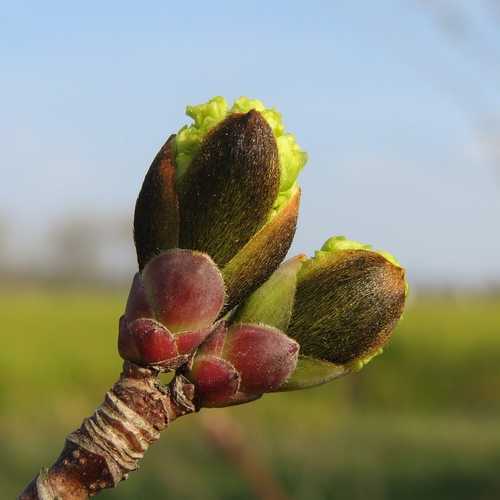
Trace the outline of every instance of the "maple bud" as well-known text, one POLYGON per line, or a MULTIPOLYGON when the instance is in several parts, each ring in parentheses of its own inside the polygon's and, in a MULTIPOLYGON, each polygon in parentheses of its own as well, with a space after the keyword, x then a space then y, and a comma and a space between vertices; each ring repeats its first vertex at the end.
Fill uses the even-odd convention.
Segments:
POLYGON ((231 114, 208 133, 183 180, 180 197, 181 228, 180 247, 197 249, 209 254, 220 267, 238 252, 265 222, 277 196, 280 177, 276 142, 270 127, 261 114, 254 110, 244 114, 231 114))
POLYGON ((263 325, 238 323, 228 326, 226 322, 222 321, 215 326, 211 334, 199 348, 187 373, 188 378, 194 383, 199 407, 215 407, 236 404, 256 399, 264 393, 274 391, 283 385, 295 368, 299 349, 298 344, 276 328, 263 325))
POLYGON ((319 357, 335 363, 346 363, 368 355, 382 347, 387 341, 403 311, 407 290, 405 272, 393 257, 386 253, 373 251, 367 246, 341 238, 331 238, 313 258, 305 262, 298 275, 295 304, 289 327, 288 334, 300 341, 303 354, 319 357))
POLYGON ((135 363, 147 365, 153 364, 169 368, 182 364, 211 331, 211 326, 221 312, 224 302, 224 286, 222 277, 217 267, 207 255, 189 250, 176 249, 167 251, 151 259, 141 273, 137 273, 133 281, 124 316, 120 321, 120 329, 118 345, 120 354, 123 358, 135 363))
POLYGON ((165 252, 149 261, 142 273, 142 278, 145 294, 156 318, 173 332, 198 330, 210 326, 218 316, 224 303, 224 287, 221 273, 210 257, 203 253, 178 249, 165 252))
POLYGON ((262 322, 282 328, 285 333, 300 344, 300 355, 296 370, 279 390, 291 390, 320 384, 354 370, 358 370, 376 355, 381 353, 403 311, 407 290, 404 270, 390 254, 374 251, 368 246, 339 237, 329 239, 311 260, 300 256, 289 261, 279 267, 266 283, 244 301, 235 313, 235 320, 250 322, 262 322))

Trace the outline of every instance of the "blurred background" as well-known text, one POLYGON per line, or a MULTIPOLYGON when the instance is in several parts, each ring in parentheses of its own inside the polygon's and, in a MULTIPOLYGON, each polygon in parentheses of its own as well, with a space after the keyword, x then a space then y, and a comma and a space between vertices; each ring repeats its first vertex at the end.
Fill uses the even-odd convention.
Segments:
POLYGON ((66 437, 96 406, 121 369, 115 346, 118 321, 136 265, 131 230, 134 203, 146 169, 167 136, 185 124, 184 105, 200 103, 215 95, 256 97, 282 111, 287 126, 310 156, 302 175, 302 211, 293 252, 314 252, 330 235, 341 234, 393 252, 407 269, 412 291, 407 310, 387 351, 361 372, 318 389, 266 397, 256 403, 228 410, 212 410, 177 421, 145 457, 141 470, 115 491, 102 494, 103 499, 199 498, 336 499, 500 499, 500 228, 500 2, 496 0, 450 0, 357 2, 299 2, 85 2, 4 2, 0 14, 0 331, 0 497, 13 498, 42 465, 51 464, 66 437), (220 434, 227 436, 228 446, 221 446, 220 434))

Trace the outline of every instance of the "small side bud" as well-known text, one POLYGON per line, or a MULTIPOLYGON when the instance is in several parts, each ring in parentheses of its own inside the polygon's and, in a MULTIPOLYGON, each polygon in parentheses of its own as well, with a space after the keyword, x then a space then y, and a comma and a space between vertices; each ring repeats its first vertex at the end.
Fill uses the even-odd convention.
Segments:
POLYGON ((202 355, 196 357, 190 372, 190 378, 196 387, 197 406, 202 407, 212 407, 225 406, 236 394, 239 388, 240 382, 240 376, 234 366, 229 362, 222 358, 210 355, 202 355))
POLYGON ((299 345, 278 329, 262 325, 242 324, 236 324, 230 328, 228 338, 224 347, 224 357, 233 364, 241 377, 240 391, 252 395, 273 391, 280 387, 295 369, 299 350, 299 345))
POLYGON ((225 320, 220 320, 213 326, 211 331, 202 344, 198 348, 197 354, 201 355, 205 355, 222 356, 222 354, 227 334, 227 324, 225 320))
POLYGON ((190 356, 213 330, 213 323, 221 312, 224 302, 224 284, 220 271, 207 255, 189 250, 173 249, 165 252, 149 260, 142 273, 137 273, 134 277, 125 312, 120 321, 118 345, 119 353, 123 358, 140 365, 153 365, 164 370, 175 369, 187 361, 190 356))
POLYGON ((142 276, 148 300, 157 320, 167 327, 172 332, 193 331, 207 328, 215 321, 222 309, 224 302, 224 285, 222 276, 217 267, 208 256, 199 252, 178 249, 165 252, 149 261, 143 271, 142 276))
POLYGON ((118 345, 119 353, 123 358, 138 364, 147 365, 152 365, 159 364, 177 357, 178 353, 174 336, 162 325, 156 321, 151 319, 141 318, 129 323, 121 322, 119 336, 118 345))
POLYGON ((299 347, 297 343, 275 328, 261 325, 237 324, 228 328, 225 321, 219 321, 213 328, 212 332, 198 349, 190 365, 186 367, 186 376, 194 383, 198 407, 220 407, 243 403, 259 398, 263 393, 274 391, 284 383, 295 369, 299 347))

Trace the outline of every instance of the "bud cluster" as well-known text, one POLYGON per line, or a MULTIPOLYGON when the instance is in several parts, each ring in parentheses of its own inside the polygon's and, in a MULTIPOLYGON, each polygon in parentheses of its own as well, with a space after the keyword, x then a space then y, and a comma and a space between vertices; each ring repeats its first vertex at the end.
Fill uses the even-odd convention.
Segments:
POLYGON ((264 107, 260 101, 240 97, 230 108, 223 98, 217 97, 202 105, 187 107, 187 113, 195 122, 169 138, 156 157, 147 174, 137 201, 134 222, 134 232, 139 268, 133 282, 124 316, 120 319, 119 352, 123 358, 137 364, 165 370, 178 370, 194 384, 197 408, 225 406, 253 400, 268 392, 300 389, 320 384, 360 368, 381 351, 402 313, 407 292, 404 270, 390 254, 373 250, 368 246, 340 237, 332 238, 311 258, 301 255, 281 265, 294 236, 300 199, 297 177, 307 158, 290 133, 286 133, 279 112, 264 107))
POLYGON ((402 313, 407 293, 407 285, 404 271, 396 260, 389 253, 372 250, 370 246, 341 237, 333 237, 328 240, 313 258, 297 257, 281 265, 263 286, 247 298, 236 311, 235 318, 240 321, 261 321, 282 329, 289 336, 299 342, 301 354, 296 371, 280 390, 290 390, 316 385, 350 372, 359 370, 382 351, 402 313))

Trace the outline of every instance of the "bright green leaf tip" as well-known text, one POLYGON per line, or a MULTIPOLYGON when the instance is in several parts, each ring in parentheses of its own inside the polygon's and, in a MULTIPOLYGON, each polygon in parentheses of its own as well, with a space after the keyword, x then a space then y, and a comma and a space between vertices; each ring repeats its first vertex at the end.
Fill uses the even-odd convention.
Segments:
POLYGON ((351 371, 354 372, 358 372, 363 369, 366 365, 376 357, 382 354, 383 353, 383 349, 382 347, 364 357, 360 359, 355 360, 349 364, 348 365, 351 371))
MULTIPOLYGON (((393 255, 386 251, 374 250, 371 245, 348 239, 344 236, 334 236, 325 241, 320 250, 316 251, 314 257, 306 261, 301 272, 306 272, 314 266, 320 263, 324 259, 340 251, 351 250, 368 250, 379 254, 392 264, 398 267, 403 268, 399 262, 393 255)), ((409 286, 407 281, 405 278, 405 292, 407 296, 409 292, 409 286)))
POLYGON ((228 106, 226 100, 222 97, 214 97, 206 103, 194 106, 186 106, 186 115, 192 118, 195 122, 191 125, 182 127, 178 132, 176 136, 176 169, 177 179, 180 179, 185 173, 192 159, 198 151, 202 141, 206 134, 228 115, 228 106))
POLYGON ((194 123, 188 126, 182 127, 176 135, 176 171, 178 180, 185 174, 193 158, 197 153, 206 134, 231 113, 246 113, 253 109, 260 112, 271 128, 276 140, 280 164, 280 186, 278 195, 273 207, 272 215, 276 213, 290 198, 297 188, 297 177, 307 161, 307 155, 300 147, 292 134, 286 132, 280 113, 273 108, 266 108, 260 100, 243 97, 238 98, 230 108, 224 97, 217 96, 202 104, 193 106, 187 106, 186 114, 193 119, 194 123))

